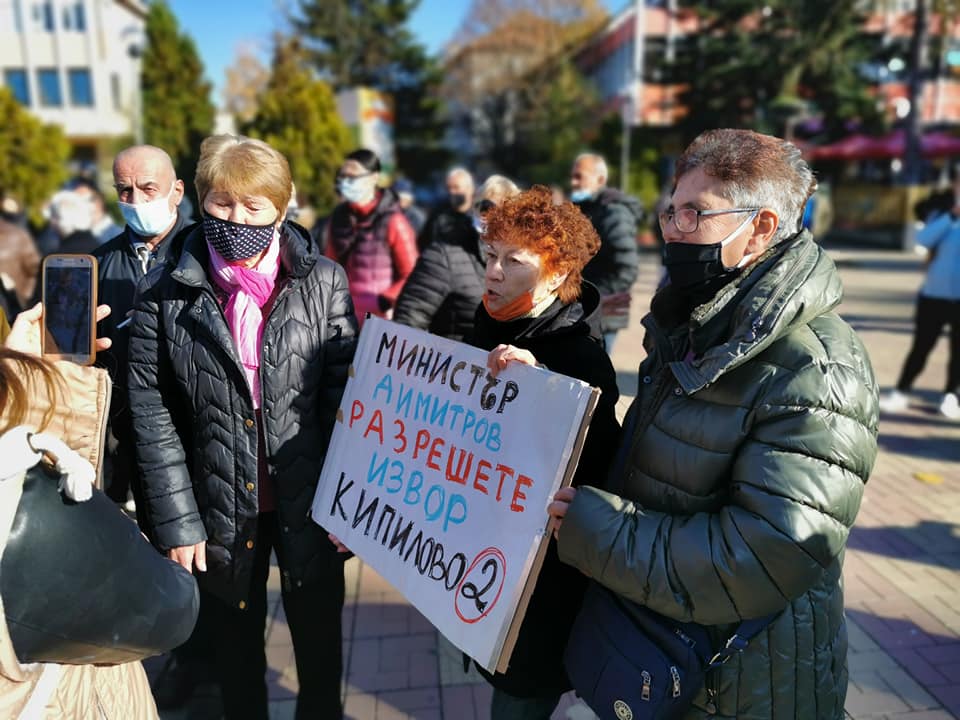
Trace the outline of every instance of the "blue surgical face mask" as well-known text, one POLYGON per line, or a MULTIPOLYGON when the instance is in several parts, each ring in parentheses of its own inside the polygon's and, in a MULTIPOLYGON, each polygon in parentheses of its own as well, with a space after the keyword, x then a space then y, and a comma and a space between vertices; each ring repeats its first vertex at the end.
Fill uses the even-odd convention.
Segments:
POLYGON ((374 189, 364 176, 364 178, 349 178, 345 177, 338 180, 338 190, 345 200, 351 203, 358 204, 362 204, 370 201, 373 197, 374 193, 374 189))
POLYGON ((571 192, 570 197, 571 202, 577 203, 592 199, 593 195, 590 191, 583 189, 576 189, 571 192))
POLYGON ((122 215, 127 224, 137 235, 148 238, 157 236, 167 228, 172 223, 176 213, 176 209, 171 210, 169 206, 169 200, 177 183, 173 182, 167 196, 147 202, 135 204, 122 202, 118 203, 122 215))

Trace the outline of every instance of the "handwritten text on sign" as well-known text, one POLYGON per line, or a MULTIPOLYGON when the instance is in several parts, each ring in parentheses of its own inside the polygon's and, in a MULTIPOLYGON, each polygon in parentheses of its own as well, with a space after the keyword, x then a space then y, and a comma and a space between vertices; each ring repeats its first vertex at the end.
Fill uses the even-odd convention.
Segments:
POLYGON ((526 366, 511 365, 495 378, 486 370, 486 352, 374 317, 365 322, 358 349, 312 509, 312 517, 394 585, 455 644, 491 670, 497 663, 546 525, 546 507, 564 477, 592 390, 580 381, 526 366))

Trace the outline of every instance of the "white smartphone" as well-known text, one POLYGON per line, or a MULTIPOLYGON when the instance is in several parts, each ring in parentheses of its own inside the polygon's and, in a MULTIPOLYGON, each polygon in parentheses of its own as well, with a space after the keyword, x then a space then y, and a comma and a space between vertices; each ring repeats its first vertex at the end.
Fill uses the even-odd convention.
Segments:
POLYGON ((93 256, 76 254, 51 254, 44 259, 42 274, 43 327, 42 336, 42 351, 44 356, 52 360, 65 360, 87 366, 94 362, 96 353, 97 261, 93 256))

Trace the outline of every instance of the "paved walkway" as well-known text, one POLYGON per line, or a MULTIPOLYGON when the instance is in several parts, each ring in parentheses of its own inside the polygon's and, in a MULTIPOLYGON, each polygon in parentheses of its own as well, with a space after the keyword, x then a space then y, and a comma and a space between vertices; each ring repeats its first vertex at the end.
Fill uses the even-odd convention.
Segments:
MULTIPOLYGON (((936 720, 960 717, 960 485, 960 424, 940 417, 936 410, 945 374, 946 342, 942 339, 918 381, 914 404, 906 413, 882 418, 879 456, 847 551, 845 575, 850 639, 850 684, 846 711, 856 719, 936 720)), ((356 558, 347 564, 347 607, 344 613, 346 714, 354 720, 471 720, 489 717, 490 688, 475 673, 464 675, 458 653, 388 584, 356 558)), ((914 295, 923 274, 920 260, 913 256, 890 252, 839 250, 832 253, 841 269, 847 293, 840 312, 860 333, 868 347, 882 389, 895 382, 911 338, 914 295)), ((274 612, 267 636, 272 720, 292 719, 297 684, 291 644, 279 600, 279 580, 275 571, 270 581, 274 612)), ((643 356, 639 321, 657 279, 656 258, 646 255, 635 293, 631 327, 619 335, 613 353, 622 395, 631 396, 636 389, 636 368, 643 356)), ((554 720, 589 720, 594 714, 569 696, 553 716, 554 720)), ((164 713, 164 720, 204 717, 200 712, 164 713)), ((148 668, 154 676, 162 664, 155 659, 148 668)))

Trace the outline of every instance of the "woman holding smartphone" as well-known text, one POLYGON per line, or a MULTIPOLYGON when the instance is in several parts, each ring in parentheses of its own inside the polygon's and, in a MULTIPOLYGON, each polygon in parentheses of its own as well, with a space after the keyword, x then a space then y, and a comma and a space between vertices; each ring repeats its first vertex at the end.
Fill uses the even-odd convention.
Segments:
POLYGON ((201 614, 214 636, 216 672, 227 718, 268 718, 264 634, 267 605, 266 585, 271 551, 276 551, 282 578, 282 600, 292 637, 300 686, 296 718, 340 718, 341 633, 340 618, 344 595, 342 560, 322 529, 307 517, 355 347, 357 324, 343 268, 322 256, 307 231, 283 219, 293 186, 286 158, 262 141, 228 135, 208 137, 202 145, 195 182, 203 220, 186 234, 179 263, 147 276, 136 306, 130 333, 130 399, 147 515, 155 546, 196 574, 201 590, 201 614))

